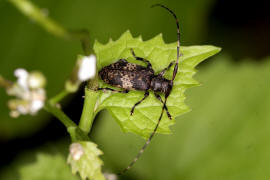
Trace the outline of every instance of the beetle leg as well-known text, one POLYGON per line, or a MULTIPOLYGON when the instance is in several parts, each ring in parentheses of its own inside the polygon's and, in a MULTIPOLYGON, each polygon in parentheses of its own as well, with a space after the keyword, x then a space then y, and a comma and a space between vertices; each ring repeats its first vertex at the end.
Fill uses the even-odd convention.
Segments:
POLYGON ((127 93, 130 91, 126 90, 122 90, 122 91, 109 88, 98 88, 97 90, 105 91, 109 91, 121 93, 127 93))
POLYGON ((134 105, 131 110, 130 114, 133 115, 134 110, 137 105, 138 105, 149 96, 149 92, 147 91, 145 91, 144 97, 139 101, 135 104, 134 105))
MULTIPOLYGON (((163 100, 162 99, 159 94, 155 93, 154 92, 155 97, 163 104, 164 104, 163 100)), ((168 117, 171 121, 172 118, 170 114, 166 105, 167 104, 163 105, 166 107, 164 107, 165 109, 168 117)))
POLYGON ((176 61, 172 61, 168 66, 169 67, 164 68, 158 75, 162 76, 163 77, 165 73, 175 62, 176 61))
POLYGON ((147 60, 141 57, 137 57, 135 54, 134 50, 132 48, 130 49, 131 53, 136 60, 142 61, 146 63, 147 63, 147 68, 152 69, 152 67, 151 63, 147 60))

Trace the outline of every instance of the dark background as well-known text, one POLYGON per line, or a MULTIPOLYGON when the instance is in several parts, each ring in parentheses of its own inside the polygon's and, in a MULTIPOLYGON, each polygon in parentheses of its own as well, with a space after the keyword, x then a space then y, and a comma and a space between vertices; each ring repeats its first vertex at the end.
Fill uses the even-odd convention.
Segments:
MULTIPOLYGON (((259 0, 255 1, 211 0, 193 0, 187 1, 171 0, 158 2, 170 7, 177 15, 180 21, 182 44, 186 46, 190 45, 211 44, 222 48, 221 54, 203 63, 198 69, 208 69, 216 59, 225 59, 235 67, 247 62, 259 63, 260 65, 266 62, 269 55, 270 25, 269 1, 259 0)), ((0 74, 14 81, 13 70, 19 67, 23 67, 29 70, 37 69, 43 72, 48 79, 48 97, 52 96, 61 90, 74 64, 77 54, 82 53, 79 42, 63 40, 45 32, 41 27, 24 16, 7 1, 1 0, 0 8, 0 74)), ((69 0, 38 0, 34 2, 40 7, 47 8, 50 16, 65 27, 71 29, 87 28, 90 33, 92 43, 97 40, 105 44, 111 36, 115 41, 128 28, 134 36, 142 35, 143 39, 147 40, 162 32, 165 42, 175 42, 176 40, 174 20, 164 10, 148 8, 158 1, 145 1, 141 0, 133 1, 126 1, 122 0, 112 1, 105 0, 93 1, 79 0, 75 1, 69 0)), ((8 114, 9 111, 6 106, 7 98, 4 90, 0 89, 0 151, 1 157, 0 170, 5 178, 9 171, 16 171, 17 166, 15 162, 25 163, 34 160, 35 156, 22 158, 23 154, 39 151, 52 152, 67 152, 69 141, 65 127, 57 120, 42 111, 37 117, 26 116, 15 119, 11 119, 8 114)), ((105 167, 109 171, 115 172, 126 164, 136 153, 141 145, 119 143, 119 149, 125 150, 128 155, 123 165, 109 156, 119 157, 117 153, 107 152, 110 146, 103 145, 108 141, 101 139, 106 135, 101 135, 103 125, 101 120, 106 119, 113 121, 106 112, 103 112, 95 123, 90 136, 98 142, 100 148, 104 150, 105 167)), ((74 121, 79 119, 83 103, 83 91, 81 90, 65 100, 64 110, 74 121)), ((129 179, 140 179, 146 172, 139 167, 137 175, 136 170, 123 177, 129 179)), ((184 171, 176 176, 167 179, 176 179, 180 177, 184 179, 194 179, 184 171)), ((129 134, 123 138, 136 142, 143 143, 139 138, 129 134)), ((146 164, 153 159, 146 158, 141 165, 146 164)), ((119 137, 115 135, 110 141, 115 141, 119 137)), ((114 130, 121 131, 115 123, 114 130)), ((201 108, 194 105, 192 109, 201 108)), ((233 176, 227 176, 228 179, 233 179, 233 176)), ((207 179, 215 179, 213 175, 207 179)), ((249 92, 250 97, 255 95, 249 92)), ((269 80, 264 82, 269 85, 269 80)), ((111 134, 105 130, 105 134, 111 134)), ((114 128, 107 128, 108 131, 114 128)))

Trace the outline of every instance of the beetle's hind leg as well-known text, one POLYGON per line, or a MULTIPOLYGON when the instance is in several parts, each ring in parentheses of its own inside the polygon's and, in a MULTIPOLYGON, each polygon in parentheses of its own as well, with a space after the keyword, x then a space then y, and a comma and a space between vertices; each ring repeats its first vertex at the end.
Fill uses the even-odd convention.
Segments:
POLYGON ((149 92, 147 91, 145 91, 144 97, 139 101, 136 103, 134 105, 131 110, 130 115, 133 115, 133 113, 135 109, 135 107, 141 103, 143 101, 149 96, 149 92))
POLYGON ((146 63, 147 63, 147 68, 153 69, 152 68, 152 67, 151 63, 147 60, 141 57, 137 57, 135 54, 134 50, 132 48, 130 49, 131 53, 136 60, 142 61, 146 63))
MULTIPOLYGON (((172 118, 170 114, 166 105, 165 103, 164 107, 166 111, 168 117, 171 121, 172 118)), ((154 94, 155 96, 163 105, 164 103, 159 94, 155 93, 154 94)))
POLYGON ((109 88, 98 88, 97 90, 105 91, 109 91, 121 93, 128 93, 129 91, 125 89, 126 90, 122 90, 122 91, 109 88))

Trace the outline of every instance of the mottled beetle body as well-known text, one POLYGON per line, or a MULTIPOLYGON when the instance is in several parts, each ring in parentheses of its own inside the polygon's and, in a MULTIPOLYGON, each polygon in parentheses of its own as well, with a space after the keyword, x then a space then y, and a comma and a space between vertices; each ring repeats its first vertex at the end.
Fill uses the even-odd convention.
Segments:
POLYGON ((118 174, 122 174, 132 167, 142 154, 154 136, 157 130, 165 110, 169 119, 172 119, 168 109, 166 105, 167 99, 170 94, 173 87, 173 82, 176 76, 178 69, 179 58, 182 54, 180 52, 180 36, 179 25, 178 20, 174 12, 165 6, 160 4, 156 4, 151 7, 159 6, 165 9, 171 13, 174 17, 176 21, 177 29, 177 57, 176 62, 172 61, 169 65, 156 75, 152 67, 151 63, 147 60, 141 57, 137 57, 132 49, 130 49, 133 57, 137 60, 146 63, 146 66, 142 66, 134 63, 130 63, 124 59, 121 59, 114 63, 104 67, 99 71, 99 75, 102 80, 106 83, 112 86, 117 87, 123 90, 117 90, 109 88, 98 88, 98 90, 119 92, 122 93, 127 93, 131 90, 135 90, 144 91, 144 97, 136 103, 134 105, 131 109, 130 114, 132 115, 136 106, 137 106, 149 96, 149 90, 153 91, 156 98, 163 104, 161 113, 157 123, 152 133, 140 151, 135 158, 129 165, 129 166, 118 174), (164 77, 165 72, 170 69, 173 64, 175 64, 173 72, 172 79, 170 80, 164 77), (165 94, 164 102, 159 94, 165 94))
POLYGON ((153 70, 151 69, 153 68, 146 67, 132 63, 127 62, 125 59, 121 59, 116 62, 107 66, 103 67, 99 72, 99 76, 104 82, 109 84, 115 87, 122 88, 128 90, 138 90, 143 91, 152 90, 155 92, 160 92, 166 94, 164 95, 169 95, 172 87, 172 81, 165 78, 160 75, 155 75, 153 70))
POLYGON ((154 71, 152 71, 143 66, 127 62, 125 59, 120 59, 120 60, 108 66, 104 67, 99 71, 99 75, 104 82, 116 87, 122 88, 128 90, 139 90, 144 91, 149 89, 150 87, 151 80, 154 75, 154 71))

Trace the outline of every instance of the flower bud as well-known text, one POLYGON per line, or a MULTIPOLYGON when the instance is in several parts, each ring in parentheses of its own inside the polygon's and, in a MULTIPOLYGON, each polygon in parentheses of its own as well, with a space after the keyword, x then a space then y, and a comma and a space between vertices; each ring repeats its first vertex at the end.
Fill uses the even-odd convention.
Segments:
POLYGON ((73 143, 70 145, 69 152, 70 150, 70 154, 72 158, 72 159, 76 161, 79 160, 84 153, 84 151, 82 145, 79 143, 73 143))
POLYGON ((46 83, 46 79, 43 74, 37 71, 33 71, 35 72, 31 72, 29 75, 27 81, 28 79, 28 82, 29 88, 34 89, 41 88, 45 87, 46 83))

